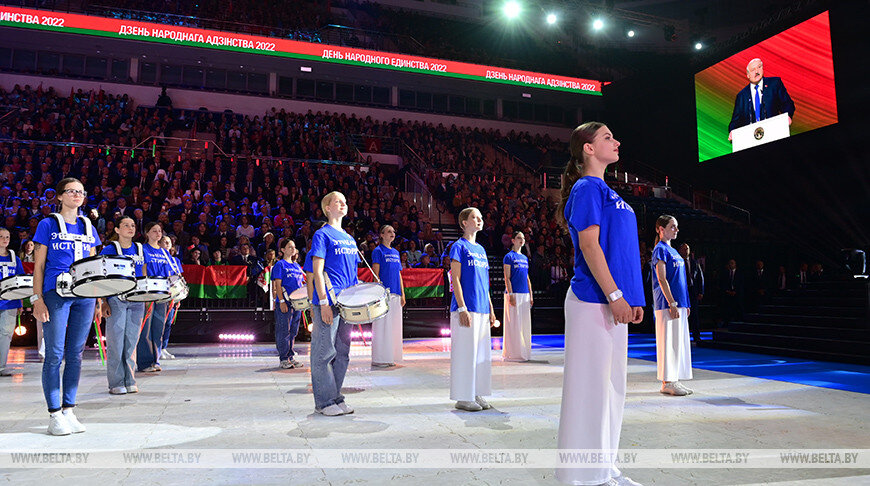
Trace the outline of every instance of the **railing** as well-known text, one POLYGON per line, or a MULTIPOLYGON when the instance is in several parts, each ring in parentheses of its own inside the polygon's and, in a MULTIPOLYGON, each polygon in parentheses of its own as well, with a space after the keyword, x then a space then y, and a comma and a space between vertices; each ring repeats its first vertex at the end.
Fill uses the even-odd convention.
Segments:
MULTIPOLYGON (((662 187, 671 193, 689 202, 694 209, 711 211, 745 224, 751 224, 751 213, 747 210, 695 190, 692 185, 678 179, 674 179, 664 172, 641 162, 634 160, 625 163, 624 169, 656 186, 662 187)), ((616 178, 621 181, 620 174, 616 171, 616 178)), ((625 172, 624 177, 631 177, 625 172)), ((629 183, 638 181, 627 180, 629 183)))

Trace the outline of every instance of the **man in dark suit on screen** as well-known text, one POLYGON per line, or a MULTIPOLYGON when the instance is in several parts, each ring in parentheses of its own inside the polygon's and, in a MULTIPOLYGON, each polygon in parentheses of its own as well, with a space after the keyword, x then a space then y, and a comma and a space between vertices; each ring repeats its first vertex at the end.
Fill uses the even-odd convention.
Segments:
POLYGON ((739 91, 736 98, 731 121, 729 125, 729 132, 728 141, 732 139, 733 130, 737 128, 785 113, 788 114, 789 125, 791 125, 795 110, 795 105, 788 93, 780 77, 765 77, 761 59, 756 58, 747 63, 746 74, 750 83, 739 91))

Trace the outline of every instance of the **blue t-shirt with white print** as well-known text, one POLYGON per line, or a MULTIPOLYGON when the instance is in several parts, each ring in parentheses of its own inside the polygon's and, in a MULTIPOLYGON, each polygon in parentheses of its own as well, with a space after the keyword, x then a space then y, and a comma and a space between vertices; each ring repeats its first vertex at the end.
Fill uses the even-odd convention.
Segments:
MULTIPOLYGON (((450 248, 450 259, 461 263, 460 283, 466 307, 469 312, 490 314, 489 287, 489 263, 485 250, 480 244, 472 243, 464 238, 459 238, 450 248)), ((451 299, 451 312, 458 310, 458 305, 454 294, 451 299)))
POLYGON ((607 298, 595 279, 579 246, 579 232, 593 225, 599 225, 599 243, 603 251, 610 272, 617 286, 623 293, 623 297, 630 306, 645 306, 645 301, 640 266, 640 258, 636 217, 633 209, 601 179, 593 176, 586 176, 578 180, 572 188, 564 212, 565 219, 568 223, 574 248, 574 276, 571 282, 571 289, 580 301, 607 304, 607 298))
MULTIPOLYGON (((312 239, 312 245, 309 254, 313 257, 318 257, 324 259, 324 271, 329 280, 334 293, 337 297, 341 291, 358 283, 357 269, 359 257, 355 240, 344 231, 325 224, 321 229, 316 232, 312 239)), ((312 305, 322 305, 315 290, 312 305)), ((331 306, 335 304, 329 294, 329 288, 327 288, 327 299, 331 306)))
MULTIPOLYGON (((33 241, 47 247, 43 284, 43 293, 56 289, 57 278, 62 273, 68 272, 75 259, 75 242, 60 239, 61 234, 55 217, 48 217, 41 220, 38 224, 33 241)), ((78 217, 76 223, 71 224, 65 222, 67 234, 85 235, 86 228, 84 222, 78 217)), ((94 228, 91 235, 94 239, 94 243, 82 242, 82 258, 88 258, 91 249, 100 246, 101 242, 94 228)))

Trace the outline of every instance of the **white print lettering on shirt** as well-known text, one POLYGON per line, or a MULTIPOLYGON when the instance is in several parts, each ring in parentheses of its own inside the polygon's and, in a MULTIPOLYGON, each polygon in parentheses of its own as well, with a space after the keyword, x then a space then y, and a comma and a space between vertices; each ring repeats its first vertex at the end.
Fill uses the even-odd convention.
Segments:
POLYGON ((472 259, 468 262, 469 266, 482 268, 485 269, 489 269, 489 265, 487 257, 484 253, 476 253, 469 251, 468 254, 472 259))

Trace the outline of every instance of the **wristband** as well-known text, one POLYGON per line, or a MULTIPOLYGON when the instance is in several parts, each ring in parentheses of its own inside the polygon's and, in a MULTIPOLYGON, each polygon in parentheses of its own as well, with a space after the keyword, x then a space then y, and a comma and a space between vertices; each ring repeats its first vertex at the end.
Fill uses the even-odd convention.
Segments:
POLYGON ((456 312, 460 312, 459 313, 463 312, 467 312, 468 310, 466 306, 462 306, 464 307, 458 307, 456 312))
POLYGON ((280 298, 279 303, 285 303, 287 302, 283 299, 281 299, 280 298))
POLYGON ((678 302, 676 301, 674 301, 669 304, 669 307, 673 308, 674 307, 678 307, 678 302))
POLYGON ((615 302, 618 300, 623 297, 623 292, 619 289, 618 289, 608 295, 608 301, 611 303, 615 302))
POLYGON ((39 295, 35 294, 34 294, 28 298, 29 301, 31 305, 40 299, 39 295))

